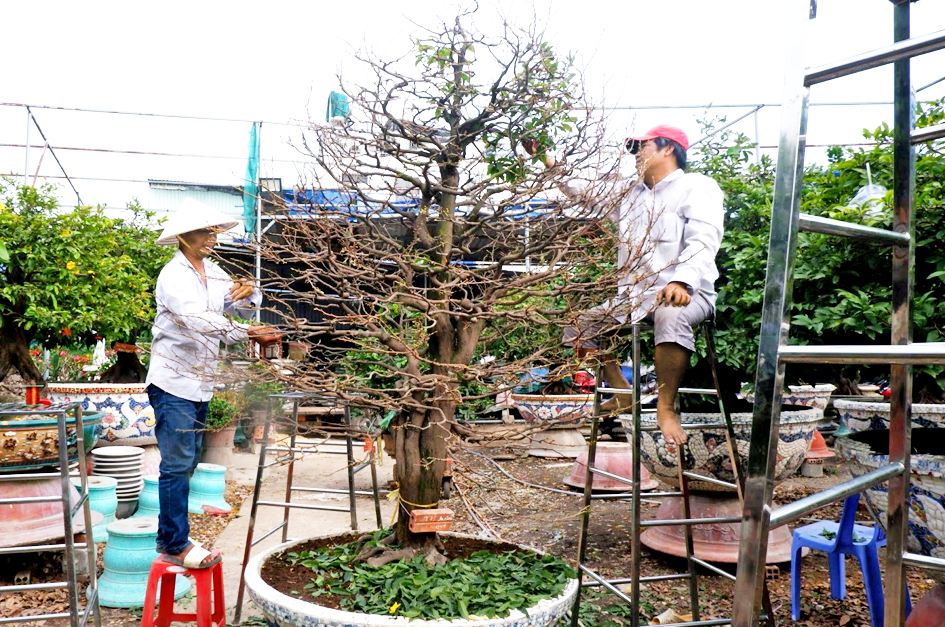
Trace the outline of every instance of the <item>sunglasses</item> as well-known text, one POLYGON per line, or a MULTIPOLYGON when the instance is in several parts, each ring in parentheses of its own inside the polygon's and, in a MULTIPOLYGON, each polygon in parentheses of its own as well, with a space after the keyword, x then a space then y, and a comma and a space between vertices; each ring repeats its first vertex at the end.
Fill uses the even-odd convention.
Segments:
POLYGON ((637 154, 650 140, 644 140, 642 141, 634 139, 628 139, 626 142, 626 148, 629 153, 633 155, 637 154))

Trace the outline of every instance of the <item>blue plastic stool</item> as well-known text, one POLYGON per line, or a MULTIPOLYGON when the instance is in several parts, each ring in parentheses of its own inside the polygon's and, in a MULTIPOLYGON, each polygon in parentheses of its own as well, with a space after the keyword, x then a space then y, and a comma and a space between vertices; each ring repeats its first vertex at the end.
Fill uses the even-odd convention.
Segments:
MULTIPOLYGON (((877 548, 886 544, 886 535, 878 525, 873 527, 855 524, 856 512, 860 494, 856 494, 845 499, 839 522, 820 521, 797 528, 792 532, 791 589, 792 620, 800 620, 800 586, 802 549, 806 547, 825 552, 828 556, 831 587, 831 597, 842 600, 845 596, 845 558, 847 554, 855 555, 860 563, 871 619, 872 627, 884 627, 884 599, 883 582, 879 564, 877 548)), ((911 597, 906 593, 906 616, 911 612, 911 597)))

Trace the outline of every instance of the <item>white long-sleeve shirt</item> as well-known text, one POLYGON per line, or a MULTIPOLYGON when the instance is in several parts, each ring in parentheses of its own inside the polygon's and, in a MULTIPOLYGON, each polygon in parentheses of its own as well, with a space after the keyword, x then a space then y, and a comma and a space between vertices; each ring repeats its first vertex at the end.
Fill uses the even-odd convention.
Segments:
POLYGON ((209 401, 212 397, 220 342, 231 344, 247 339, 249 325, 233 321, 223 314, 228 314, 250 319, 253 313, 253 307, 262 303, 262 294, 257 288, 248 299, 232 302, 228 295, 234 281, 214 262, 204 259, 204 270, 208 282, 205 286, 196 270, 181 251, 177 249, 173 259, 166 264, 159 275, 155 292, 156 304, 156 316, 152 331, 153 337, 150 362, 146 382, 154 385, 175 396, 194 401, 209 401))
MULTIPOLYGON (((714 285, 719 275, 715 260, 722 239, 724 218, 723 193, 714 180, 702 174, 685 172, 677 169, 656 184, 652 189, 639 180, 629 191, 613 192, 622 197, 617 207, 610 208, 612 218, 617 222, 620 239, 618 249, 618 268, 628 268, 634 262, 633 255, 642 253, 640 266, 645 276, 641 277, 626 273, 620 277, 618 292, 622 297, 633 299, 638 305, 639 318, 652 310, 656 294, 670 282, 681 282, 702 295, 714 307, 717 296, 714 285)), ((562 190, 570 196, 588 198, 588 190, 578 183, 570 183, 562 190)), ((605 194, 599 201, 605 205, 610 194, 605 194)), ((615 187, 628 185, 627 181, 619 181, 615 187)))

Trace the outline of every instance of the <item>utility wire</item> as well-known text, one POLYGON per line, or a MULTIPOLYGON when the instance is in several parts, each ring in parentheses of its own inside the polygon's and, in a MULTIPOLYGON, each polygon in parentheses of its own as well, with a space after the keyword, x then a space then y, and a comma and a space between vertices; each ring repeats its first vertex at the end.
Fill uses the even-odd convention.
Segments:
MULTIPOLYGON (((232 118, 222 118, 218 117, 154 113, 111 110, 92 109, 73 107, 67 107, 43 105, 34 105, 19 103, 0 102, 0 106, 20 107, 66 111, 139 116, 147 117, 183 119, 248 123, 263 122, 260 120, 255 120, 232 118)), ((309 124, 279 122, 265 121, 266 125, 267 124, 305 128, 310 128, 309 124)))
MULTIPOLYGON (((98 148, 58 146, 56 149, 66 151, 79 151, 138 155, 151 156, 161 156, 195 158, 222 159, 246 161, 246 157, 215 155, 196 154, 125 150, 98 148)), ((0 143, 0 147, 15 148, 27 148, 26 144, 8 143, 0 143)), ((292 160, 266 159, 265 162, 294 163, 298 163, 298 161, 292 160)), ((30 148, 42 148, 45 146, 35 144, 28 146, 30 148)))

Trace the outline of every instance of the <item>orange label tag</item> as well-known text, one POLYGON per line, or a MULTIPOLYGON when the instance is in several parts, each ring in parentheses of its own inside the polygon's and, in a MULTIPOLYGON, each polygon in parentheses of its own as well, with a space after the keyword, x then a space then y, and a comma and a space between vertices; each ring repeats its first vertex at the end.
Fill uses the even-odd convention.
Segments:
POLYGON ((416 533, 442 531, 450 530, 454 515, 453 511, 446 508, 441 509, 415 510, 410 511, 409 526, 410 531, 416 533))

